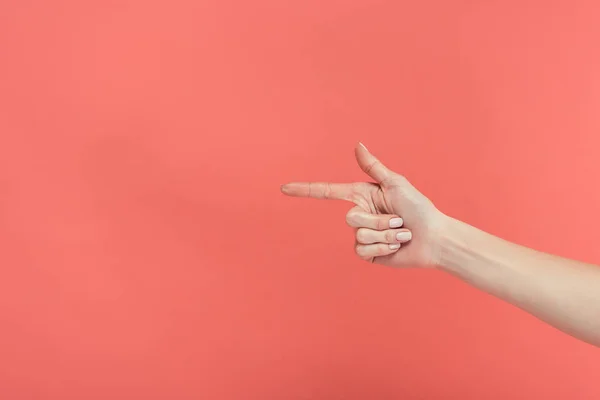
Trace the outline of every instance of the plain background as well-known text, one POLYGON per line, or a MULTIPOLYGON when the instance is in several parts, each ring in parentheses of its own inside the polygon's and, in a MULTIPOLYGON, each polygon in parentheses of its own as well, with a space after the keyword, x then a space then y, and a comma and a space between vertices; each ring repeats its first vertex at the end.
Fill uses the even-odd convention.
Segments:
POLYGON ((600 7, 596 1, 380 1, 376 0, 130 1, 4 1, 0 8, 0 395, 1 399, 600 399, 600 350, 570 338, 521 311, 435 270, 392 270, 363 263, 354 257, 352 232, 343 221, 350 204, 283 198, 278 185, 289 180, 364 180, 353 158, 353 147, 359 139, 392 168, 406 175, 445 212, 518 243, 585 261, 600 263, 600 162, 600 7))

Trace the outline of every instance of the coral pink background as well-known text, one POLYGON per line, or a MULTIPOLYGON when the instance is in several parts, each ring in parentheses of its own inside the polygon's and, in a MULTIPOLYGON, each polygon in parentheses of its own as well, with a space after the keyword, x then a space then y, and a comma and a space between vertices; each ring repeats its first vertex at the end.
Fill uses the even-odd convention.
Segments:
POLYGON ((362 263, 354 257, 352 232, 343 221, 349 205, 281 197, 278 185, 289 180, 364 180, 353 159, 353 147, 359 139, 394 169, 405 174, 445 212, 508 239, 565 256, 600 264, 600 189, 600 7, 596 1, 392 1, 364 0, 56 1, 4 0, 0 6, 0 398, 11 399, 600 399, 600 351, 559 332, 528 315, 438 271, 394 270, 362 263))

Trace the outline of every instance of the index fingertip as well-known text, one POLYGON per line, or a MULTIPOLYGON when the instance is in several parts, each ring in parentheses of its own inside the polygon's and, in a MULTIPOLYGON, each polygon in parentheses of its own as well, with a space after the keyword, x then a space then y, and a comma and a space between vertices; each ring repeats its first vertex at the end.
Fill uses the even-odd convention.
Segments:
POLYGON ((288 184, 283 184, 281 185, 280 186, 280 191, 285 194, 288 194, 289 188, 288 184))

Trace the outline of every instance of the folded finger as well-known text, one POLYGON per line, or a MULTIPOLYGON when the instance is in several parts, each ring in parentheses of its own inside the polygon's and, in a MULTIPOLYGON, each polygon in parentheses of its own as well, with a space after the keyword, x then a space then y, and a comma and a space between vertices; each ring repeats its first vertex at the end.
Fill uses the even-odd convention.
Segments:
POLYGON ((400 249, 401 245, 400 243, 390 244, 376 243, 378 244, 370 244, 366 245, 362 244, 357 244, 355 248, 356 253, 360 258, 365 260, 369 260, 376 257, 385 256, 393 253, 400 249))
POLYGON ((410 230, 406 229, 390 229, 381 231, 365 228, 359 228, 356 232, 356 239, 358 243, 363 244, 386 243, 388 244, 403 243, 407 242, 412 239, 412 234, 410 230))
POLYGON ((346 221, 348 225, 354 228, 366 228, 380 230, 386 230, 392 228, 400 228, 403 224, 403 219, 397 215, 389 214, 373 214, 366 212, 361 207, 354 207, 346 214, 346 221))

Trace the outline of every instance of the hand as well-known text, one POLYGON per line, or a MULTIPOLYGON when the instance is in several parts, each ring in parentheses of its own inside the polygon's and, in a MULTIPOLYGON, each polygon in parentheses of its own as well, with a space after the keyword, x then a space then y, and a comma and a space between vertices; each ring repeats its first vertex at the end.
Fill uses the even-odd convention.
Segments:
POLYGON ((439 236, 446 219, 444 215, 434 206, 432 202, 411 185, 406 178, 388 169, 360 143, 355 148, 356 159, 362 170, 373 179, 376 183, 343 183, 301 182, 284 184, 281 189, 284 194, 291 196, 352 201, 356 206, 349 211, 346 217, 347 224, 356 229, 356 253, 363 259, 379 264, 396 267, 434 267, 439 264, 440 256, 439 236))

